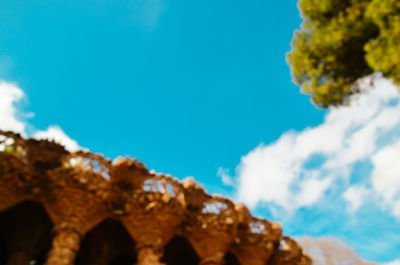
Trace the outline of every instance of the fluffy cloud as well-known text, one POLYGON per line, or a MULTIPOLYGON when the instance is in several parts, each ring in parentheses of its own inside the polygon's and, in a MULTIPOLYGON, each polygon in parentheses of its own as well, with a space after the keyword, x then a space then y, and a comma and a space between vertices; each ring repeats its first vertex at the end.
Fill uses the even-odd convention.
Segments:
MULTIPOLYGON (((27 133, 25 132, 26 126, 26 122, 21 121, 20 117, 32 115, 24 113, 17 108, 15 104, 16 104, 24 98, 25 98, 24 92, 15 84, 7 82, 1 81, 0 84, 0 129, 12 131, 22 134, 23 136, 27 136, 27 133)), ((41 139, 46 139, 53 140, 58 143, 65 146, 67 150, 71 151, 75 151, 81 148, 76 141, 71 139, 61 128, 55 125, 51 125, 48 129, 44 131, 36 130, 33 135, 34 138, 41 139)))
POLYGON ((230 175, 229 174, 229 169, 224 168, 220 167, 221 168, 218 168, 217 174, 221 179, 222 183, 227 186, 233 186, 235 185, 234 181, 230 175))
POLYGON ((399 89, 389 81, 378 76, 374 76, 360 81, 361 94, 352 98, 348 106, 330 109, 321 125, 311 128, 307 128, 300 132, 290 131, 283 134, 277 141, 267 145, 262 144, 241 158, 241 161, 236 170, 236 183, 238 199, 252 207, 264 202, 292 213, 299 208, 317 204, 323 199, 325 195, 333 190, 340 190, 340 196, 348 205, 348 209, 353 212, 362 207, 366 198, 374 198, 376 203, 400 218, 400 164, 396 162, 400 160, 400 100, 399 89), (362 172, 363 176, 355 168, 360 165, 371 165, 372 169, 368 172, 362 172), (372 77, 375 81, 371 87, 372 77))
POLYGON ((54 141, 64 146, 67 150, 71 152, 79 150, 81 148, 76 141, 72 139, 58 126, 53 125, 49 127, 46 131, 37 131, 33 136, 33 138, 40 139, 46 139, 54 141))
POLYGON ((367 189, 366 188, 362 186, 358 186, 354 185, 347 189, 343 194, 344 199, 349 203, 349 209, 351 212, 355 212, 363 203, 364 199, 368 194, 369 193, 367 189))
POLYGON ((15 105, 15 103, 21 100, 24 96, 23 91, 14 84, 5 82, 0 80, 0 129, 5 130, 10 130, 14 131, 18 133, 24 133, 25 129, 25 123, 16 118, 19 112, 15 105))
MULTIPOLYGON (((400 139, 393 144, 386 146, 377 152, 372 156, 372 160, 374 167, 371 178, 373 187, 376 192, 382 197, 386 205, 392 206, 394 215, 400 218, 400 165, 398 161, 400 161, 400 139)), ((400 116, 399 112, 397 115, 400 116)))

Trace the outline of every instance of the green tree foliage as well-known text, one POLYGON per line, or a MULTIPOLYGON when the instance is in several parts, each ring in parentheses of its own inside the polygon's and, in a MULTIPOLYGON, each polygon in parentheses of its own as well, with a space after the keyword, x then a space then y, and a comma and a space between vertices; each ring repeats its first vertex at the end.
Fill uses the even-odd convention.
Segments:
POLYGON ((400 0, 300 0, 299 5, 304 20, 300 31, 296 31, 292 43, 293 50, 288 54, 288 60, 291 66, 295 82, 302 86, 302 91, 311 94, 313 102, 322 108, 331 105, 340 105, 350 95, 358 92, 354 81, 376 71, 382 72, 384 76, 391 79, 400 84, 400 0))

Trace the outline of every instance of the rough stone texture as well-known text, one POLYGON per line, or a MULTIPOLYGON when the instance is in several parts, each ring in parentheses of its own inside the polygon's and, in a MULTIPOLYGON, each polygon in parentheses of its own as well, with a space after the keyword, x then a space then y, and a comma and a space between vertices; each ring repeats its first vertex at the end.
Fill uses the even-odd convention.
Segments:
POLYGON ((23 139, 20 135, 0 130, 0 264, 26 265, 28 260, 33 264, 62 265, 128 264, 151 265, 193 264, 226 265, 246 264, 253 265, 305 265, 312 264, 310 258, 304 254, 298 244, 293 240, 282 235, 281 225, 261 219, 253 218, 246 207, 219 196, 211 196, 192 180, 181 182, 169 176, 156 174, 148 171, 142 163, 128 158, 118 158, 112 162, 99 155, 81 151, 70 153, 54 142, 23 139), (27 215, 28 209, 35 208, 41 209, 27 215), (15 231, 25 231, 25 238, 15 231), (39 232, 29 237, 33 231, 39 232), (46 221, 37 222, 40 218, 46 221), (29 202, 36 206, 29 206, 29 202))

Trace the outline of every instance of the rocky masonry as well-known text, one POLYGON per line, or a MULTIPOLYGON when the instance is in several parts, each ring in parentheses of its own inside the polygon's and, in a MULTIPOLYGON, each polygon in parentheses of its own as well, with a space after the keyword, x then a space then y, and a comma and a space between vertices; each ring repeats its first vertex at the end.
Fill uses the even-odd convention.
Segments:
POLYGON ((82 151, 70 153, 54 142, 25 139, 18 134, 0 131, 0 265, 36 265, 40 264, 55 265, 130 265, 191 264, 214 265, 309 265, 311 261, 293 239, 283 236, 280 225, 265 220, 252 217, 246 207, 219 196, 211 196, 192 180, 180 182, 172 177, 149 172, 141 162, 127 158, 118 158, 112 162, 99 155, 82 151))

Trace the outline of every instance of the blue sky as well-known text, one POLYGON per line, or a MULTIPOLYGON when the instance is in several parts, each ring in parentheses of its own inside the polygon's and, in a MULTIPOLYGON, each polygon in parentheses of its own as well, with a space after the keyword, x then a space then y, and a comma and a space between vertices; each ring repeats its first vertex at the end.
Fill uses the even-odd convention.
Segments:
POLYGON ((181 179, 191 175, 213 193, 221 193, 251 206, 254 214, 283 222, 285 232, 291 235, 336 236, 353 246, 366 259, 387 263, 400 257, 400 184, 388 173, 387 159, 397 160, 399 149, 395 143, 400 139, 400 123, 396 118, 397 112, 385 114, 399 105, 398 96, 386 80, 377 85, 382 93, 368 95, 345 111, 316 109, 292 82, 285 55, 289 50, 293 31, 302 23, 295 1, 210 1, 157 0, 75 1, 15 1, 3 0, 0 4, 0 79, 4 81, 3 109, 4 113, 1 126, 23 132, 27 135, 45 135, 58 127, 81 146, 113 158, 119 155, 137 157, 151 169, 173 175, 181 179), (369 115, 365 114, 371 105, 376 106, 369 115), (12 112, 6 111, 4 106, 10 106, 12 112))

